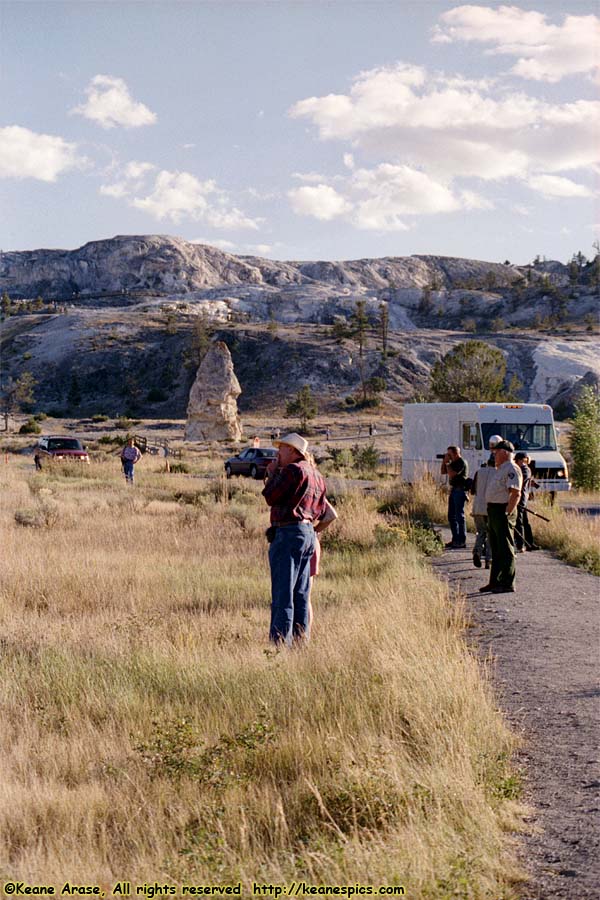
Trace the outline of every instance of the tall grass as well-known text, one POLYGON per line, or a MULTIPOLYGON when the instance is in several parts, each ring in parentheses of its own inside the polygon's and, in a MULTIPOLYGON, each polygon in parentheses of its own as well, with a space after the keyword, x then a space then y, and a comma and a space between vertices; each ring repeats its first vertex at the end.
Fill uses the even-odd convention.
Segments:
MULTIPOLYGON (((542 496, 532 509, 551 519, 548 523, 532 515, 530 519, 536 540, 539 545, 554 552, 568 563, 582 568, 596 575, 600 575, 600 518, 561 508, 558 504, 553 506, 542 496)), ((381 491, 380 509, 411 520, 447 523, 447 491, 429 480, 422 480, 413 485, 399 482, 381 491)), ((599 502, 597 496, 582 493, 582 500, 599 502)), ((470 530, 475 530, 467 506, 467 524, 470 530)), ((578 493, 574 491, 569 500, 578 500, 578 493)))
POLYGON ((517 874, 507 832, 519 822, 510 762, 513 740, 498 713, 485 671, 463 643, 463 615, 409 544, 380 542, 377 529, 386 528, 372 501, 351 494, 340 500, 340 521, 324 539, 322 574, 315 588, 316 621, 312 643, 301 652, 279 651, 268 645, 269 583, 264 529, 267 517, 257 484, 248 481, 223 488, 218 479, 193 486, 185 478, 146 471, 131 490, 110 467, 92 467, 84 473, 28 476, 12 465, 1 473, 0 539, 5 552, 0 604, 3 800, 0 810, 0 876, 46 883, 184 880, 208 883, 299 880, 320 883, 403 884, 414 898, 508 897, 517 874), (54 523, 19 524, 14 512, 52 502, 54 523))

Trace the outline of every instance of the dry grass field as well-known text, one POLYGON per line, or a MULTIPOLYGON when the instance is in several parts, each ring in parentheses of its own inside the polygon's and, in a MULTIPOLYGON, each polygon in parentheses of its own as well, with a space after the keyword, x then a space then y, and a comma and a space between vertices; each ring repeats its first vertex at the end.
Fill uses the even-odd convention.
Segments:
POLYGON ((498 711, 486 672, 464 642, 464 615, 400 529, 391 528, 376 510, 378 501, 349 493, 339 500, 340 521, 324 539, 323 570, 315 589, 316 624, 311 644, 301 651, 278 651, 268 645, 269 589, 265 528, 268 516, 257 484, 249 480, 221 481, 216 461, 201 478, 164 474, 157 460, 144 460, 133 488, 126 488, 114 459, 34 473, 31 462, 13 457, 1 470, 0 542, 4 551, 0 587, 2 805, 0 809, 0 877, 39 883, 100 883, 107 888, 118 879, 142 882, 236 883, 305 881, 316 884, 403 885, 412 898, 506 898, 517 877, 509 832, 520 825, 518 776, 509 767, 514 742, 498 711))

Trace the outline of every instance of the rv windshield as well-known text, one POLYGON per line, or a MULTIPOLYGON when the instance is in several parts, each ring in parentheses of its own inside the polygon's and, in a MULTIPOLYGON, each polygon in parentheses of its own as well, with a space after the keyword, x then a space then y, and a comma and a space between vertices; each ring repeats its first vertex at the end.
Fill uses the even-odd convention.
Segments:
POLYGON ((553 424, 534 424, 500 423, 496 422, 482 424, 482 428, 485 448, 489 446, 489 440, 492 435, 499 435, 504 439, 514 444, 516 450, 532 451, 557 450, 553 424))

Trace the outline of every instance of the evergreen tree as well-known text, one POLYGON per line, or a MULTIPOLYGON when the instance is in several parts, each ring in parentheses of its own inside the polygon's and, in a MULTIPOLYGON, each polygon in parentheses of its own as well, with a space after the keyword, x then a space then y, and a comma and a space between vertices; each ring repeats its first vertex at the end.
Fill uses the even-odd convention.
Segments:
POLYGON ((366 301, 360 300, 356 302, 355 310, 350 319, 350 325, 351 335, 358 345, 359 353, 359 371, 363 398, 365 403, 367 399, 367 392, 365 380, 365 353, 367 338, 368 324, 369 326, 366 310, 366 301))
POLYGON ((300 417, 300 432, 306 432, 308 428, 308 422, 316 416, 318 411, 318 406, 313 396, 309 385, 305 384, 300 390, 293 401, 289 401, 286 405, 286 412, 288 416, 297 415, 300 417))
POLYGON ((4 291, 1 298, 0 303, 0 307, 1 313, 3 318, 10 316, 12 312, 12 306, 10 298, 7 292, 4 291))
POLYGON ((387 356, 388 334, 389 330, 389 310, 387 302, 381 302, 379 309, 379 326, 381 338, 382 352, 382 358, 385 360, 387 356))
POLYGON ((432 367, 430 386, 431 393, 436 400, 443 402, 461 402, 500 401, 504 399, 503 385, 506 372, 506 362, 504 356, 500 350, 480 340, 471 340, 457 345, 432 367))

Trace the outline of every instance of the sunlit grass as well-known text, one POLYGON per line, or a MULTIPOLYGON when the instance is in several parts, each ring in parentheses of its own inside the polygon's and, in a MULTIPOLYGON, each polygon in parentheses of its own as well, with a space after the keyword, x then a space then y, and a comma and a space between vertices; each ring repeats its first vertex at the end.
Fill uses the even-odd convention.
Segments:
POLYGON ((111 460, 80 474, 54 471, 35 476, 12 464, 1 473, 0 537, 4 551, 0 603, 3 799, 0 815, 0 871, 34 882, 94 881, 195 879, 197 883, 280 882, 302 877, 313 883, 403 883, 412 897, 508 897, 516 872, 506 831, 519 823, 509 761, 514 741, 500 718, 485 672, 463 642, 462 608, 449 605, 447 592, 409 543, 382 544, 375 530, 387 527, 373 501, 348 492, 339 503, 340 520, 324 538, 322 573, 315 587, 316 618, 312 643, 301 652, 278 651, 268 644, 269 582, 265 529, 268 516, 257 484, 243 479, 223 485, 217 472, 197 481, 146 469, 128 489, 111 460), (15 511, 53 503, 54 523, 25 526, 15 521, 15 511))

